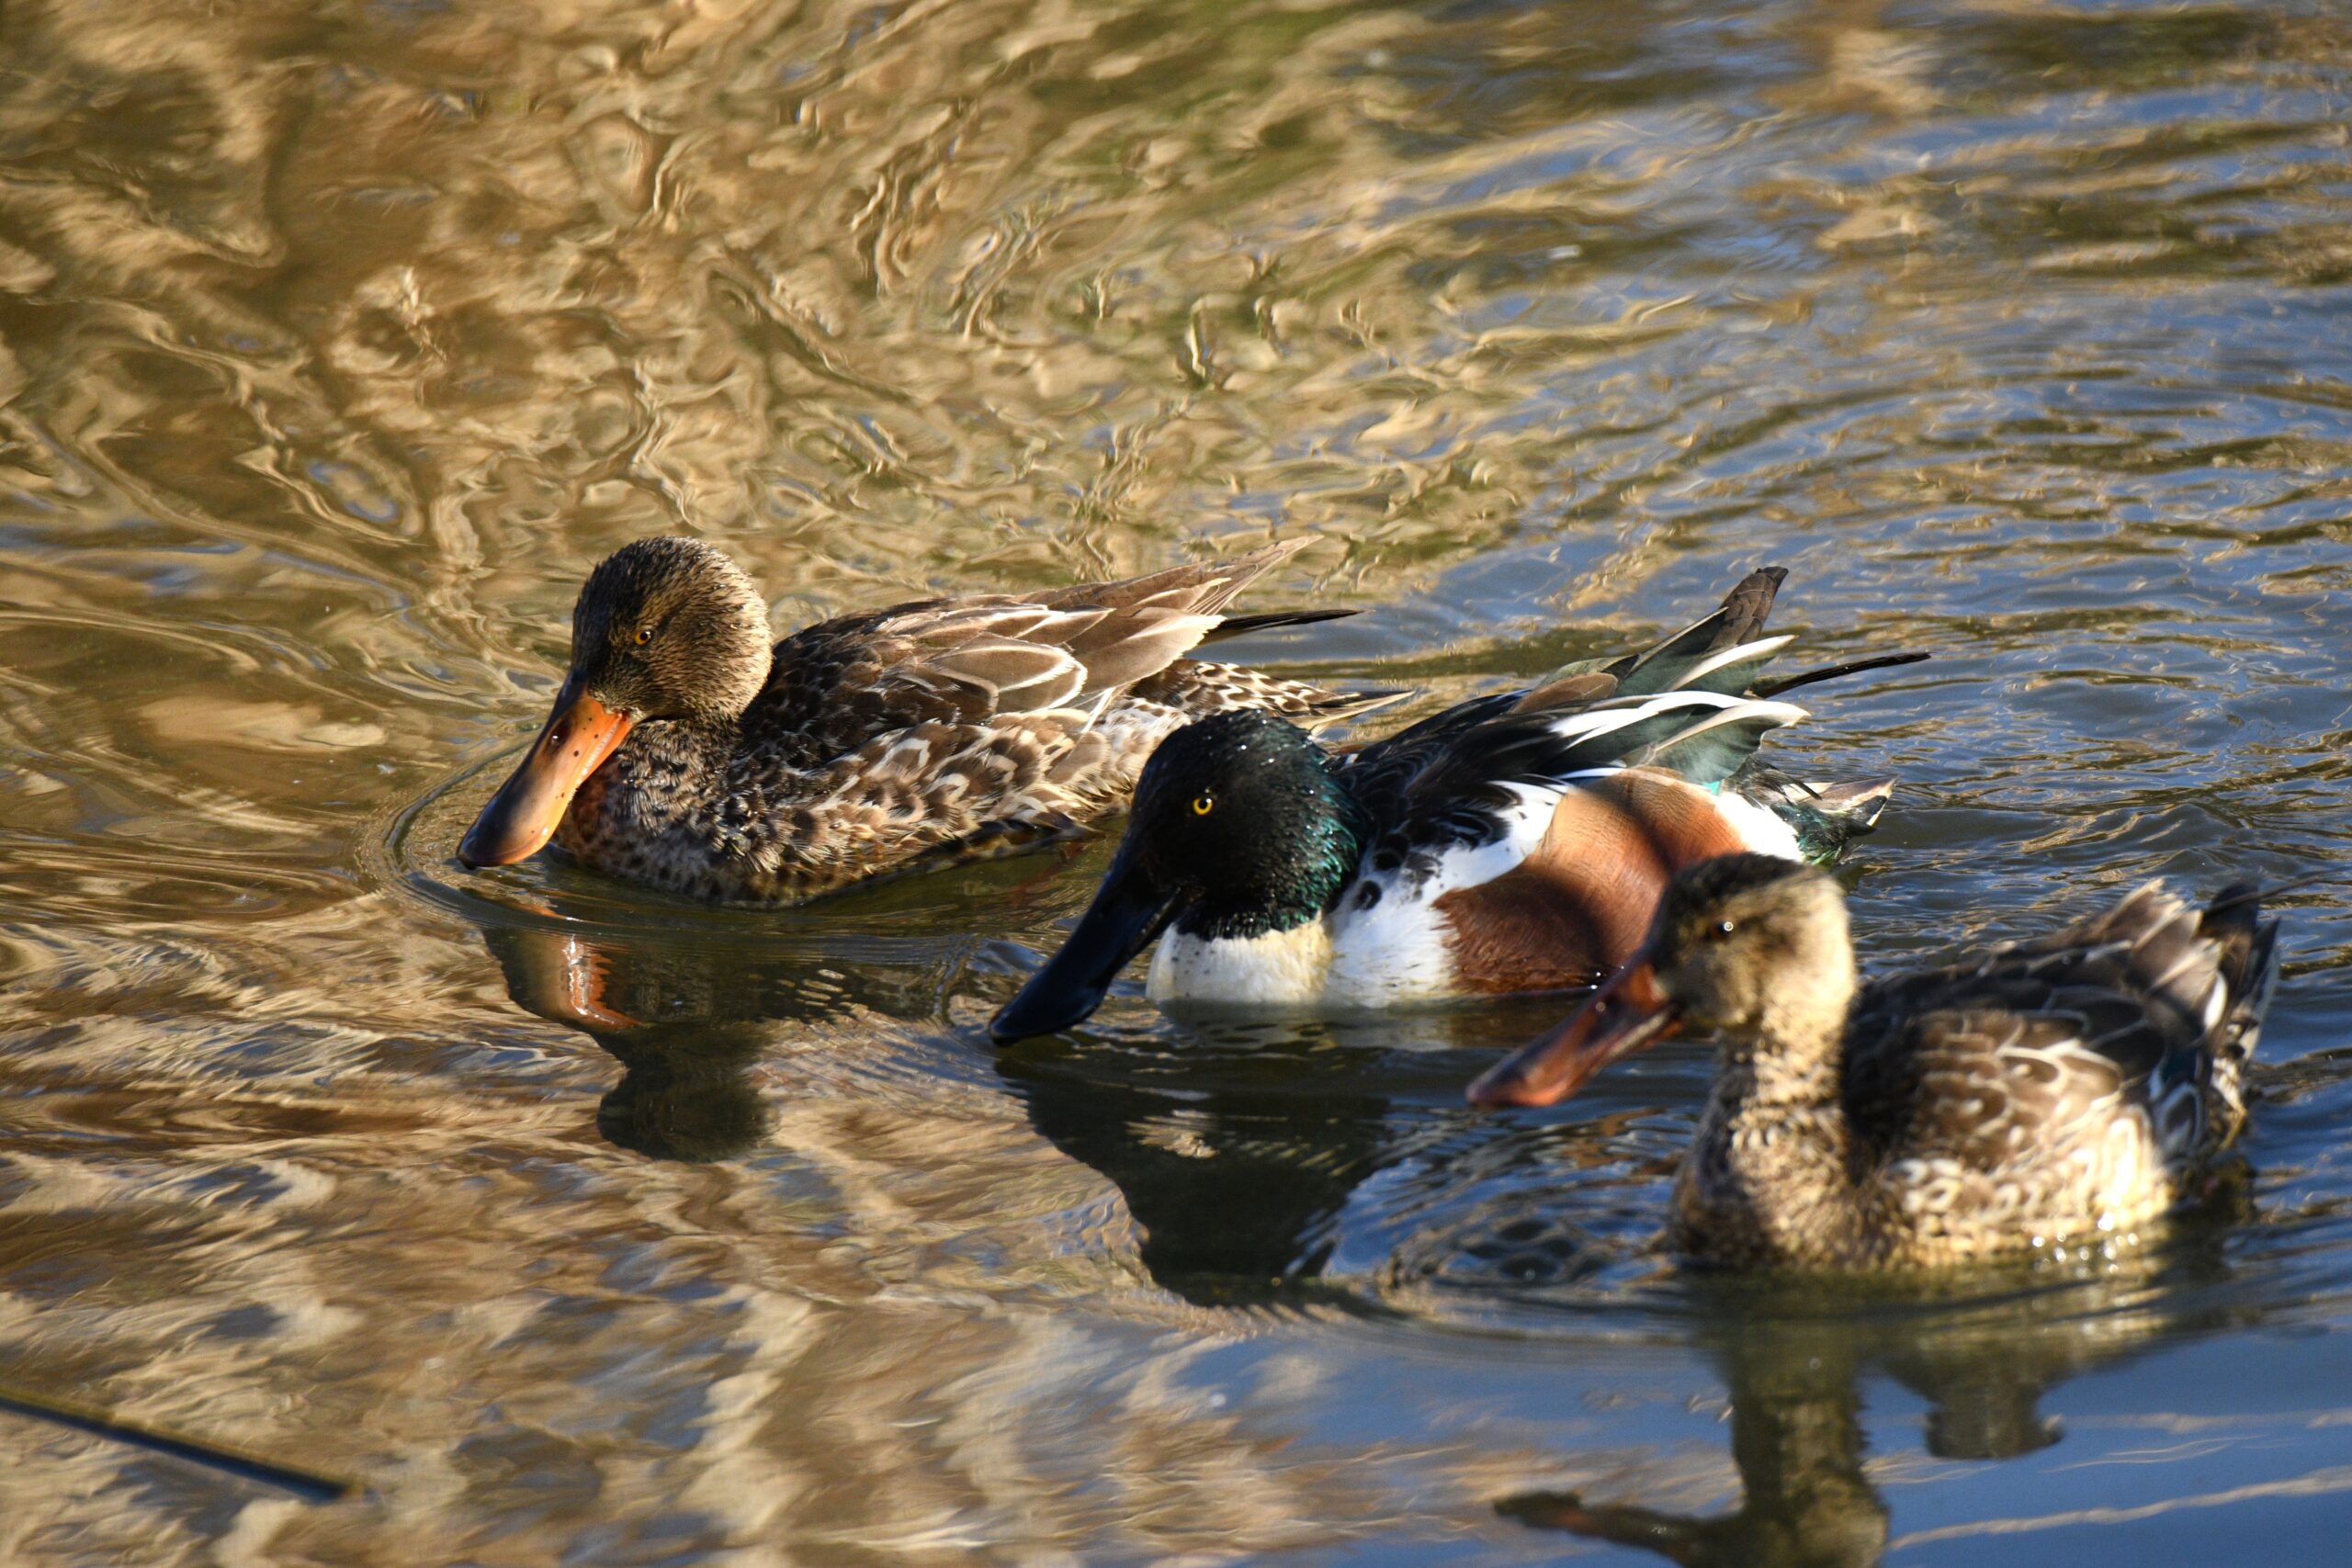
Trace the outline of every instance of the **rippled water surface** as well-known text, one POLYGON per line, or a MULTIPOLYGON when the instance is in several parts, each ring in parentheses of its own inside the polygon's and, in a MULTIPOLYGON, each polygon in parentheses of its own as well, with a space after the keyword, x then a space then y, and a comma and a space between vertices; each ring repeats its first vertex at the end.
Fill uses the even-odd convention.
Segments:
POLYGON ((118 4, 0 11, 0 1385, 357 1481, 338 1503, 88 1429, 0 1412, 0 1559, 89 1562, 2339 1562, 2352 1493, 2352 893, 2298 893, 2243 1167, 2162 1247, 1912 1292, 1784 1292, 1684 1278, 1644 1253, 1705 1085, 1700 1049, 1666 1048, 1554 1113, 1473 1115, 1462 1085, 1555 1010, 1540 1000, 1364 1024, 1183 1025, 1125 992, 1082 1033, 993 1053, 978 1028, 1090 892, 1101 848, 910 879, 782 914, 695 909, 542 861, 474 876, 451 859, 463 825, 546 708, 582 572, 628 537, 690 529, 727 547, 773 593, 779 625, 915 595, 1144 570, 1291 535, 1324 540, 1251 599, 1366 612, 1251 643, 1256 661, 1454 698, 1662 631, 1761 561, 1792 569, 1781 618, 1824 658, 1920 645, 1937 662, 1833 689, 1775 752, 1819 773, 1904 779, 1887 826, 1849 862, 1866 959, 1881 964, 2041 928, 2158 873, 2199 885, 2351 859, 2352 17, 2337 4, 2010 0, 1360 5, 1232 2, 118 4))

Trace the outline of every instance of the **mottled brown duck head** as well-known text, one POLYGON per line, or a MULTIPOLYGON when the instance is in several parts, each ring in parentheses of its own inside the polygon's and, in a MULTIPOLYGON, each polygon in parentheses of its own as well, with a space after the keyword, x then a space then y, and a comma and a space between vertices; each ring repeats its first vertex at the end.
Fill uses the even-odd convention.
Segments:
POLYGON ((574 606, 571 667, 548 720, 526 758, 484 808, 460 845, 458 857, 469 867, 507 864, 526 858, 548 842, 576 791, 639 723, 674 719, 732 720, 758 695, 768 675, 772 649, 766 606, 750 580, 721 552, 696 540, 660 537, 633 542, 605 558, 592 571, 574 606))
POLYGON ((1854 992, 1856 974, 1842 890, 1818 869, 1775 857, 1745 853, 1713 858, 1680 872, 1662 895, 1647 940, 1570 1019, 1482 1075, 1468 1090, 1472 1102, 1486 1106, 1547 1105, 1567 1097, 1608 1064, 1685 1029, 1718 1035, 1734 1059, 1769 1052, 1809 1057, 1835 1053, 1854 992))

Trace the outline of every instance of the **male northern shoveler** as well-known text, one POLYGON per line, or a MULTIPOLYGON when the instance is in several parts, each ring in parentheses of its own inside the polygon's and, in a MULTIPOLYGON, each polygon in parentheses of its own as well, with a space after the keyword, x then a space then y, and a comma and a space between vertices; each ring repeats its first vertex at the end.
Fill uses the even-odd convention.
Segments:
POLYGON ((704 899, 771 903, 799 899, 920 861, 986 853, 1052 835, 1125 803, 1146 757, 1170 730, 1227 709, 1265 710, 1318 728, 1395 699, 1395 693, 1341 694, 1185 655, 1197 646, 1255 629, 1334 618, 1345 610, 1227 616, 1222 609, 1247 584, 1313 541, 1292 541, 1218 562, 1036 593, 922 601, 820 623, 771 646, 767 607, 750 580, 718 549, 690 539, 652 537, 618 549, 590 574, 574 608, 571 669, 537 740, 465 837, 458 856, 469 867, 513 863, 554 840, 587 866, 704 899))
POLYGON ((1770 696, 1811 681, 1926 657, 1909 653, 1863 660, 1750 688, 1759 668, 1791 638, 1758 637, 1784 571, 1752 572, 1710 616, 1643 653, 1566 673, 1543 686, 1465 702, 1377 743, 1334 756, 1293 727, 1262 714, 1227 714, 1184 728, 1163 743, 1145 769, 1125 837, 1095 898, 1063 947, 990 1022, 999 1042, 1066 1029, 1093 1012, 1122 966, 1157 937, 1146 990, 1153 999, 1359 1010, 1449 996, 1591 986, 1633 949, 1668 876, 1679 867, 1738 848, 1827 859, 1874 819, 1893 784, 1806 786, 1752 763, 1761 736, 1804 715, 1770 696))
POLYGON ((2273 985, 2276 923, 2260 919, 2260 891, 2233 886, 2200 911, 2147 884, 2103 913, 1961 966, 1905 974, 1859 987, 1842 891, 1826 874, 1785 861, 1743 853, 1682 872, 1665 893, 1645 945, 1565 1024, 1485 1074, 1469 1090, 1474 1103, 1552 1104, 1609 1062, 1686 1025, 1722 1034, 1713 1089, 1676 1186, 1671 1241, 1697 1259, 1736 1265, 1863 1269, 1917 1268, 2017 1252, 2076 1237, 2132 1232, 2173 1206, 2189 1173, 2233 1137, 2245 1117, 2240 1080, 2273 985))

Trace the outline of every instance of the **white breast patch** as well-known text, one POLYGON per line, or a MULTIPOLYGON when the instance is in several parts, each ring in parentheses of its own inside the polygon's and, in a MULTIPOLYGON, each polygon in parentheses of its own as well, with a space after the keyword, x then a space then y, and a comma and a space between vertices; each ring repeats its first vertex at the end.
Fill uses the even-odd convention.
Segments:
POLYGON ((1148 971, 1147 996, 1155 1002, 1189 1000, 1285 1005, 1310 1004, 1324 1000, 1331 963, 1332 944, 1329 922, 1319 917, 1287 931, 1270 932, 1252 938, 1204 939, 1171 929, 1161 937, 1148 971))

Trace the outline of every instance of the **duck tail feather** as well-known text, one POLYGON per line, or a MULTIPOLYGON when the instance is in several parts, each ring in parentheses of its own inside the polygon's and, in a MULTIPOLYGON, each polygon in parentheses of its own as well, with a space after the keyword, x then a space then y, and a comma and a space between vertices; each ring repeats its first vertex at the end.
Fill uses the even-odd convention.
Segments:
POLYGON ((1355 615, 1363 613, 1354 607, 1273 612, 1226 617, 1200 639, 1203 647, 1254 632, 1286 626, 1313 625, 1355 615))
POLYGON ((2352 878, 2352 866, 2331 866, 2320 868, 2290 877, 2266 883, 2257 883, 2250 879, 2241 879, 2225 885, 2206 906, 2206 916, 2213 917, 2243 906, 2257 907, 2281 895, 2334 881, 2352 878))
POLYGON ((1624 694, 1651 694, 1675 688, 1693 666, 1724 650, 1758 640, 1777 593, 1787 574, 1784 568, 1766 567, 1751 572, 1731 591, 1717 609, 1651 648, 1599 666, 1600 671, 1616 677, 1624 694))
POLYGON ((1751 688, 1748 694, 1759 698, 1770 698, 1801 687, 1870 671, 1913 664, 1929 660, 1933 656, 1924 651, 1907 651, 1902 653, 1876 656, 1804 671, 1772 682, 1760 683, 1751 688))
POLYGON ((1295 718, 1295 722, 1314 732, 1333 725, 1353 720, 1404 701, 1417 694, 1413 688, 1396 689, 1359 689, 1326 694, 1311 705, 1306 713, 1295 718))
POLYGON ((1628 757, 1629 763, 1667 769, 1697 784, 1715 784, 1729 778, 1753 756, 1766 733, 1804 719, 1805 711, 1790 705, 1763 702, 1738 702, 1724 707, 1628 757))

